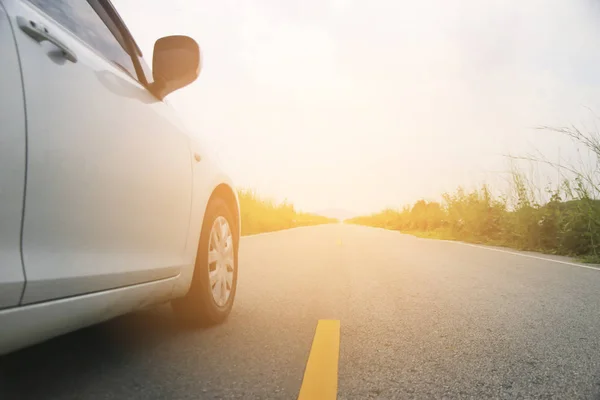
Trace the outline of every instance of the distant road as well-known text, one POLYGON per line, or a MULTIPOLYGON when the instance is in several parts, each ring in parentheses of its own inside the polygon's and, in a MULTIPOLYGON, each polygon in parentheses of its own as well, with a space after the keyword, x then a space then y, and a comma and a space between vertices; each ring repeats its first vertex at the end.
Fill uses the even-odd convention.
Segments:
MULTIPOLYGON (((336 224, 301 228, 244 238, 240 247, 241 267, 237 301, 226 325, 192 332, 178 329, 167 307, 131 315, 74 333, 0 359, 0 399, 296 399, 299 393, 318 320, 339 320, 339 340, 338 399, 529 398, 600 399, 600 270, 577 266, 566 259, 528 253, 515 254, 457 243, 415 238, 392 231, 348 225, 336 224)), ((321 357, 330 357, 325 346, 321 350, 321 357)))

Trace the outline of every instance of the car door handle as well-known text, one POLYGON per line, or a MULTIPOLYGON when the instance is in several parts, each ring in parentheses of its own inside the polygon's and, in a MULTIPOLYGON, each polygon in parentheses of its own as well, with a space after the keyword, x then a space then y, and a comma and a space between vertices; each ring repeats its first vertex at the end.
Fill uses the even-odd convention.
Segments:
POLYGON ((17 22, 21 30, 39 43, 46 41, 50 42, 61 50, 65 58, 73 63, 77 63, 77 56, 68 46, 59 39, 52 35, 47 28, 31 20, 29 20, 21 16, 17 16, 17 22))

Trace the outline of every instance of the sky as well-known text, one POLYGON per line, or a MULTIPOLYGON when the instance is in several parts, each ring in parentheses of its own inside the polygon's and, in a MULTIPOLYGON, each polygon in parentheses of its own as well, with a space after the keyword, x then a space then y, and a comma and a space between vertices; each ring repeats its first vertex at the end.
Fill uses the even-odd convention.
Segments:
POLYGON ((196 39, 202 49, 203 68, 197 82, 167 97, 192 133, 213 150, 238 186, 255 189, 258 193, 276 200, 288 199, 302 210, 344 209, 357 214, 371 213, 386 207, 397 207, 423 198, 433 200, 460 185, 470 188, 485 182, 500 188, 509 165, 505 154, 522 155, 538 152, 551 160, 577 157, 576 146, 556 133, 533 129, 541 125, 560 126, 572 124, 592 130, 596 118, 592 112, 600 112, 600 2, 593 0, 422 0, 418 1, 292 0, 178 0, 162 1, 112 0, 150 63, 154 41, 165 34, 186 34, 196 39))

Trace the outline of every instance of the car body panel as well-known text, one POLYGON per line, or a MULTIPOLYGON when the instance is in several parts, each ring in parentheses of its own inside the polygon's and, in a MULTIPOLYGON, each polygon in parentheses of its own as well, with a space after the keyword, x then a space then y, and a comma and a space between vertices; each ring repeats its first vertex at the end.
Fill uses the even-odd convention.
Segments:
POLYGON ((0 87, 2 91, 0 98, 0 309, 13 306, 18 304, 24 287, 24 277, 20 249, 20 240, 26 160, 26 130, 23 92, 18 55, 9 19, 1 2, 0 5, 0 52, 2 60, 2 72, 0 76, 0 87))
MULTIPOLYGON (((121 136, 96 134, 93 141, 84 141, 68 126, 54 142, 39 136, 39 132, 32 132, 33 144, 30 149, 32 189, 26 194, 24 244, 26 266, 37 264, 26 283, 28 289, 34 289, 19 305, 17 297, 4 305, 9 308, 0 309, 0 355, 139 309, 165 302, 187 294, 191 284, 202 223, 211 197, 225 193, 238 220, 238 238, 240 233, 238 197, 232 182, 208 147, 192 136, 165 101, 159 101, 148 94, 145 88, 122 70, 109 67, 82 43, 73 42, 68 31, 59 31, 58 36, 68 41, 79 58, 78 62, 91 67, 96 91, 112 90, 122 104, 103 104, 101 109, 107 120, 129 106, 138 108, 138 113, 155 113, 163 120, 134 126, 132 139, 127 139, 123 153, 109 151, 121 136), (127 210, 136 213, 140 207, 158 212, 169 205, 185 203, 176 216, 177 222, 141 218, 139 213, 132 219, 139 224, 128 233, 140 234, 146 239, 132 255, 127 247, 108 255, 105 250, 115 250, 113 238, 107 235, 106 207, 101 207, 98 215, 86 215, 83 200, 99 196, 109 205, 120 205, 113 193, 128 197, 127 210), (125 168, 133 168, 159 180, 161 190, 148 206, 141 192, 128 196, 127 188, 122 183, 119 191, 106 194, 100 188, 107 189, 107 179, 94 186, 85 178, 102 176, 99 164, 107 155, 113 163, 102 164, 113 177, 125 168), (154 152, 159 146, 181 170, 187 167, 188 190, 173 188, 167 177, 174 177, 173 168, 158 168, 165 165, 164 155, 154 152), (73 214, 80 216, 91 227, 100 227, 101 232, 82 230, 89 238, 75 237, 72 228, 81 228, 82 220, 66 221, 73 214), (169 132, 176 131, 177 142, 156 141, 165 133, 156 126, 168 126, 169 132), (158 242, 159 236, 144 230, 166 226, 162 234, 170 235, 166 244, 158 242), (151 132, 157 140, 149 144, 134 141, 151 132), (79 254, 63 254, 69 245, 80 248, 79 254), (91 248, 82 246, 91 239, 102 239, 91 248), (85 173, 73 172, 69 164, 77 164, 85 173), (176 256, 161 253, 166 249, 178 249, 176 256), (162 268, 143 268, 147 260, 162 268), (54 206, 57 214, 49 214, 43 207, 54 206), (28 223, 37 217, 39 226, 28 223), (65 271, 74 273, 65 281, 65 271), (133 167, 127 161, 138 161, 133 167), (157 248, 149 248, 148 244, 156 244, 157 248), (51 269, 44 275, 43 268, 51 269)), ((19 244, 25 165, 25 113, 16 91, 11 108, 0 109, 0 118, 5 116, 4 110, 11 110, 13 119, 2 130, 2 140, 10 140, 10 153, 0 146, 0 167, 12 160, 12 175, 0 168, 0 182, 13 184, 12 198, 0 190, 0 199, 11 199, 12 213, 3 203, 0 212, 16 229, 16 236, 0 225, 0 245, 19 244)), ((20 298, 23 285, 20 252, 0 253, 0 299, 4 299, 11 280, 4 263, 10 254, 17 266, 13 280, 21 282, 14 292, 20 298)), ((25 74, 38 71, 51 48, 21 39, 22 57, 37 58, 41 65, 25 62, 25 74)), ((29 94, 33 106, 40 108, 61 88, 47 77, 27 81, 29 85, 40 85, 37 96, 29 94)), ((41 20, 35 8, 19 0, 0 0, 0 5, 4 5, 16 31, 15 16, 27 16, 41 20)), ((66 117, 73 122, 94 116, 56 111, 51 103, 46 112, 46 131, 66 117)), ((21 84, 20 77, 13 76, 10 87, 2 73, 0 87, 15 91, 21 84)), ((62 96, 55 101, 73 102, 77 95, 62 96)), ((75 82, 66 82, 64 76, 58 80, 73 89, 75 82)), ((107 121, 96 119, 97 125, 106 128, 107 121)), ((40 129, 41 122, 32 121, 32 129, 40 129)), ((140 185, 139 181, 130 179, 130 185, 140 185)), ((131 216, 118 214, 127 222, 131 216)), ((45 25, 53 22, 42 17, 45 25)), ((3 96, 2 105, 9 104, 3 96)))
POLYGON ((162 280, 79 296, 75 298, 67 298, 14 308, 0 311, 0 355, 12 352, 47 339, 79 329, 158 303, 168 301, 172 293, 173 282, 178 278, 168 278, 162 280))
POLYGON ((22 303, 26 304, 114 288, 176 276, 191 260, 185 257, 192 193, 192 159, 189 142, 172 110, 152 95, 145 87, 40 10, 26 2, 14 2, 15 14, 45 27, 77 55, 77 63, 65 60, 49 42, 38 43, 19 29, 14 29, 20 54, 27 107, 28 162, 23 239, 23 259, 27 281, 22 303))

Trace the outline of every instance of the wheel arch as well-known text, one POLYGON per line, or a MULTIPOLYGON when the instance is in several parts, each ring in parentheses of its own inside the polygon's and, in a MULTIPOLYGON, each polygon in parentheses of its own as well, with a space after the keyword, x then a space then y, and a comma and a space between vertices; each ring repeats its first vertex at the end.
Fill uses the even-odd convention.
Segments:
POLYGON ((219 174, 215 174, 216 176, 208 183, 201 179, 195 192, 198 197, 197 203, 191 219, 188 241, 186 247, 188 263, 181 271, 179 278, 176 282, 173 289, 173 298, 177 298, 185 295, 188 291, 191 285, 196 264, 197 252, 199 242, 204 221, 211 203, 217 198, 223 200, 230 209, 235 219, 234 223, 238 226, 231 227, 239 245, 241 233, 241 216, 238 195, 233 185, 226 175, 219 174))
POLYGON ((234 214, 235 218, 235 230, 238 241, 241 233, 241 217, 238 197, 237 193, 233 187, 226 183, 221 183, 214 189, 207 203, 207 209, 209 205, 215 198, 219 198, 226 202, 226 203, 234 214))

